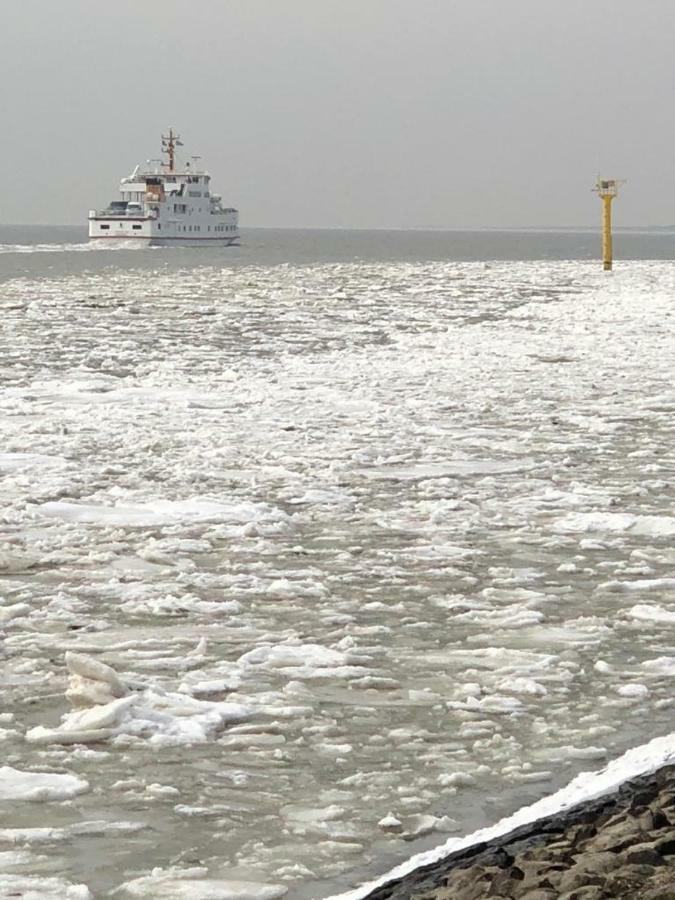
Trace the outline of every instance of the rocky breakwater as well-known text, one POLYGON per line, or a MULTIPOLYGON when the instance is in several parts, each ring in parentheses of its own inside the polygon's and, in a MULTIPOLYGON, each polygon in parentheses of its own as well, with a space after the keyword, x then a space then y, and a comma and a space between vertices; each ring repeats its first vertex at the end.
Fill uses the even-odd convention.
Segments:
POLYGON ((473 845, 373 891, 367 900, 479 900, 486 897, 495 900, 604 900, 610 898, 649 900, 675 900, 675 766, 667 766, 654 773, 628 780, 612 795, 591 801, 522 827, 492 842, 473 845))

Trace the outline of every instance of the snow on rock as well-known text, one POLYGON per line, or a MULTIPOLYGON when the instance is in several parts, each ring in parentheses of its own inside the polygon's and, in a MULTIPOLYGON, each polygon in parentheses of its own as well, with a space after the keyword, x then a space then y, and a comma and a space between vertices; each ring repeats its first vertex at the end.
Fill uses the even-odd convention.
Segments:
POLYGON ((201 867, 189 869, 154 869, 150 875, 138 878, 123 884, 114 892, 115 896, 153 900, 159 896, 164 900, 276 900, 287 895, 288 889, 284 886, 230 880, 212 879, 207 877, 207 870, 201 867))
POLYGON ((129 694, 113 669, 92 657, 77 653, 67 653, 67 663, 70 673, 70 685, 66 694, 72 702, 96 704, 87 708, 76 710, 65 716, 57 728, 34 727, 26 733, 26 740, 30 743, 44 744, 55 743, 67 744, 96 742, 115 737, 131 736, 148 739, 152 743, 159 744, 202 743, 228 724, 243 721, 251 717, 252 713, 247 707, 237 704, 199 700, 178 692, 174 693, 149 688, 129 694), (127 695, 110 700, 110 696, 121 692, 127 695))
POLYGON ((377 880, 365 884, 356 889, 332 896, 326 900, 365 900, 376 888, 387 884, 422 867, 438 862, 450 854, 486 842, 500 838, 525 825, 556 814, 561 811, 609 794, 631 778, 652 772, 661 767, 675 763, 675 733, 656 739, 628 751, 599 771, 582 773, 574 778, 566 787, 528 806, 524 807, 493 825, 463 837, 453 838, 430 850, 413 856, 377 880))
POLYGON ((31 772, 21 771, 9 766, 1 766, 0 771, 0 800, 54 801, 70 799, 89 790, 88 782, 71 774, 64 774, 45 772, 31 772))

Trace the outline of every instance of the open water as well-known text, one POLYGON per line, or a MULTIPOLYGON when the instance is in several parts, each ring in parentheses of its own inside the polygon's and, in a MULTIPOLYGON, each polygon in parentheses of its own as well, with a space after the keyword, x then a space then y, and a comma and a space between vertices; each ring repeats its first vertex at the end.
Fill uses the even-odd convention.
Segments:
POLYGON ((588 232, 356 232, 250 231, 239 248, 91 249, 78 229, 3 228, 0 232, 0 670, 0 896, 31 888, 41 897, 324 898, 346 890, 419 850, 491 822, 642 741, 672 731, 675 621, 675 459, 674 232, 621 233, 614 273, 603 273, 595 261, 598 235, 588 232), (123 696, 107 695, 114 677, 96 672, 96 660, 117 671, 123 696))

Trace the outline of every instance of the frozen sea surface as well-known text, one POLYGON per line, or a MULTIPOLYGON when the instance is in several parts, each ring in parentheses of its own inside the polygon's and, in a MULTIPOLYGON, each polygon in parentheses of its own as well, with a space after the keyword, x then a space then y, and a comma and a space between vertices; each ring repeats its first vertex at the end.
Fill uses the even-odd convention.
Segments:
POLYGON ((0 889, 45 897, 317 898, 347 890, 417 851, 491 823, 643 740, 672 731, 675 662, 675 425, 674 266, 667 262, 624 262, 609 276, 587 262, 348 262, 308 265, 164 266, 147 255, 143 266, 42 267, 4 279, 1 296, 0 611, 2 698, 0 713, 0 889))

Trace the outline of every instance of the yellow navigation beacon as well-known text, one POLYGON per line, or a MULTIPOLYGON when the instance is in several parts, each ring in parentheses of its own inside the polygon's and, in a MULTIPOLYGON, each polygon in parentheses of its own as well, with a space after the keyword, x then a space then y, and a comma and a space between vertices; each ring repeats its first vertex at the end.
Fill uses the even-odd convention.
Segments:
POLYGON ((624 180, 610 179, 602 179, 598 176, 595 191, 601 199, 603 204, 602 235, 603 266, 604 270, 611 270, 613 261, 612 246, 612 230, 611 207, 613 199, 618 195, 618 191, 619 185, 624 183, 624 180))

